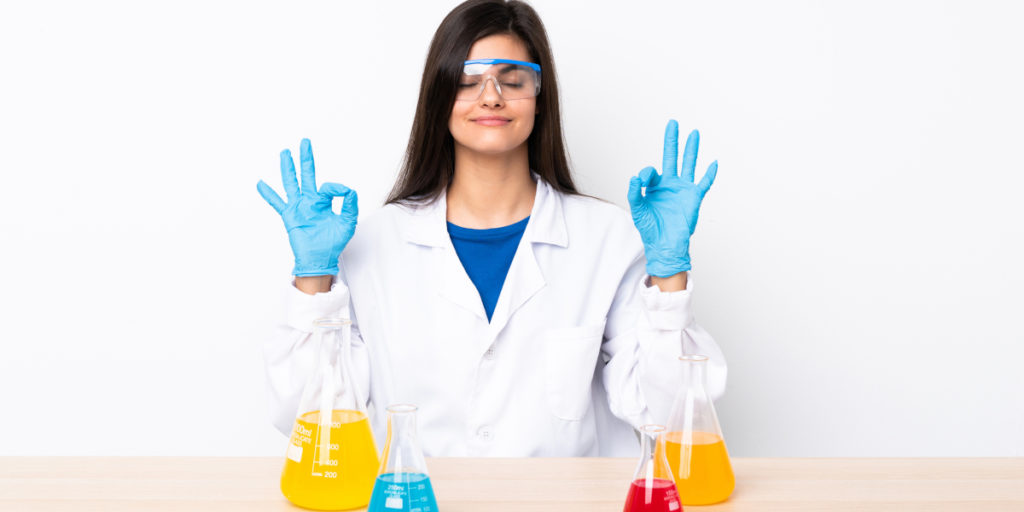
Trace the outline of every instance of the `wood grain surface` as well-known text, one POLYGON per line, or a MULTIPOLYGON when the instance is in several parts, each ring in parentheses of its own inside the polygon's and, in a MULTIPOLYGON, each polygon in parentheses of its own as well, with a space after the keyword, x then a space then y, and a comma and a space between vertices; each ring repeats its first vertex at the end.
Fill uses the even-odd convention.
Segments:
MULTIPOLYGON (((714 506, 686 506, 689 511, 867 511, 894 510, 910 512, 1024 511, 1024 458, 817 459, 777 458, 733 458, 738 486, 729 501, 714 506)), ((278 487, 283 458, 129 457, 0 457, 0 511, 248 511, 300 511, 283 498, 278 487)), ((486 459, 434 458, 427 461, 441 512, 621 511, 635 461, 615 458, 531 459, 486 459)))

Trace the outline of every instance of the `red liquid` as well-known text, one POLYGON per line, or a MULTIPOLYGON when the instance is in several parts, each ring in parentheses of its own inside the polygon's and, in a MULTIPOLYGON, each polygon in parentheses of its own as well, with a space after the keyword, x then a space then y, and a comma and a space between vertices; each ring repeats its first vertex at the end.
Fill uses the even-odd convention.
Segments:
POLYGON ((672 480, 655 478, 650 481, 652 485, 648 487, 646 479, 638 479, 632 482, 623 512, 679 512, 683 511, 675 484, 672 480))

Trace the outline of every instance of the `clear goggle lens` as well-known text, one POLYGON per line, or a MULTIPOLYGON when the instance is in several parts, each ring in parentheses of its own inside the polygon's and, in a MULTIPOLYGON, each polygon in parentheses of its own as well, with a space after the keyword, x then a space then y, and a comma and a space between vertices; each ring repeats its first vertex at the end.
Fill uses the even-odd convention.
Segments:
POLYGON ((457 89, 456 99, 460 101, 468 101, 477 100, 482 94, 488 82, 492 82, 498 94, 505 100, 523 99, 536 97, 539 93, 541 85, 540 72, 540 66, 536 64, 527 62, 503 59, 479 59, 465 61, 463 70, 457 89))

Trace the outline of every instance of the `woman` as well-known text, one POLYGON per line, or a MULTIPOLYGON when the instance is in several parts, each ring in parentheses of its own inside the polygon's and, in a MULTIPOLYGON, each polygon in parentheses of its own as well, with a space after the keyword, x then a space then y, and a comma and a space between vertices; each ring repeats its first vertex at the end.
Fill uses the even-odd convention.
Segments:
POLYGON ((356 228, 356 192, 331 182, 316 188, 310 141, 301 143, 301 190, 287 149, 280 158, 287 203, 261 181, 259 192, 282 215, 296 259, 287 321, 265 347, 276 427, 289 434, 304 379, 312 361, 311 324, 317 318, 341 315, 354 321, 353 350, 378 437, 387 403, 406 402, 418 404, 421 441, 427 456, 548 456, 635 455, 635 441, 630 428, 651 422, 665 422, 676 390, 677 358, 682 352, 710 355, 709 383, 713 397, 724 390, 725 364, 719 348, 691 317, 688 245, 702 197, 714 179, 715 163, 698 186, 692 182, 697 148, 696 131, 688 140, 680 177, 676 175, 676 122, 668 123, 663 173, 648 167, 630 181, 629 194, 634 227, 618 206, 578 194, 572 181, 562 140, 555 70, 543 25, 533 9, 519 1, 471 0, 456 7, 440 25, 429 48, 416 115, 403 168, 386 205, 356 228), (332 199, 345 198, 340 215, 331 212, 332 199))

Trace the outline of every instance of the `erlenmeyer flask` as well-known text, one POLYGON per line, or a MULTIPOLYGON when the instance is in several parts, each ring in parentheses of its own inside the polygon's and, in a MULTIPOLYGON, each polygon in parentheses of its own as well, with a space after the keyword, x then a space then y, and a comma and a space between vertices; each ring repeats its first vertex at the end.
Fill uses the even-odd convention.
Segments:
POLYGON ((641 458, 633 477, 623 512, 676 512, 682 510, 675 484, 662 446, 665 427, 661 425, 644 425, 639 431, 641 442, 641 458))
POLYGON ((701 355, 685 355, 680 357, 682 376, 681 387, 671 410, 665 442, 666 455, 677 486, 681 501, 685 505, 703 505, 721 502, 729 497, 735 487, 735 479, 713 403, 706 391, 706 368, 708 357, 701 355))
POLYGON ((369 501, 379 462, 365 407, 356 388, 351 362, 350 323, 347 319, 322 319, 315 322, 313 342, 318 343, 316 365, 305 386, 288 448, 281 480, 281 491, 287 499, 298 506, 319 510, 344 510, 365 507, 369 501))
POLYGON ((416 406, 407 404, 399 404, 387 407, 387 437, 379 476, 377 478, 368 510, 372 512, 436 512, 438 508, 422 452, 418 442, 416 424, 416 406))

